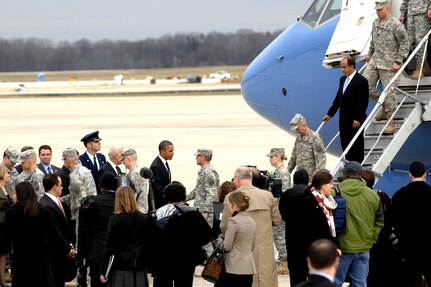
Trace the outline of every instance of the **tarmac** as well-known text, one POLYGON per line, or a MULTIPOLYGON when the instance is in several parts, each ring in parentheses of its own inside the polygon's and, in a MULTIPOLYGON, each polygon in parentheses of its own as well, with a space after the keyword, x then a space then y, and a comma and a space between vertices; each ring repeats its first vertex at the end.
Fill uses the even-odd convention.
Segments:
MULTIPOLYGON (((170 164, 172 179, 180 181, 191 191, 195 186, 198 169, 194 154, 199 147, 211 148, 214 153, 212 163, 219 173, 221 182, 232 179, 235 169, 242 165, 253 165, 262 170, 273 170, 266 155, 274 147, 285 147, 288 158, 292 150, 295 138, 258 115, 246 104, 241 95, 200 95, 196 93, 192 95, 125 96, 47 97, 0 98, 1 111, 0 116, 0 149, 4 150, 11 145, 18 149, 26 145, 31 145, 37 149, 42 144, 49 144, 53 150, 52 164, 62 167, 61 157, 62 151, 70 146, 76 148, 80 153, 84 152, 84 147, 80 141, 83 136, 95 130, 99 130, 102 141, 102 151, 106 156, 110 147, 117 145, 136 149, 138 154, 138 163, 140 167, 148 167, 158 153, 158 145, 161 140, 167 139, 173 142, 175 149, 175 154, 170 164)), ((290 286, 288 275, 278 275, 279 286, 290 286)), ((213 286, 213 284, 195 276, 194 286, 213 286)), ((335 157, 328 155, 326 168, 331 169, 335 166, 335 157)))

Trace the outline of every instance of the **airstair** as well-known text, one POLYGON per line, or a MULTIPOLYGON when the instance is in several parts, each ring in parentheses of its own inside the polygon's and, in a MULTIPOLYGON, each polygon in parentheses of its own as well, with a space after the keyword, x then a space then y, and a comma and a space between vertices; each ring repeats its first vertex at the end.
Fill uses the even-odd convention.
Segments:
MULTIPOLYGON (((430 31, 411 54, 387 87, 383 91, 375 106, 349 145, 340 157, 336 166, 331 172, 335 179, 341 178, 345 160, 345 156, 362 131, 364 131, 364 143, 365 147, 364 156, 364 161, 361 163, 364 167, 373 171, 376 177, 376 183, 386 170, 389 168, 392 161, 408 138, 423 121, 431 121, 431 77, 427 77, 417 80, 411 80, 410 77, 403 72, 405 68, 412 59, 419 49, 421 45, 425 45, 425 52, 427 49, 428 38, 431 32, 430 31), (400 82, 396 90, 397 101, 398 105, 395 113, 389 120, 377 121, 374 118, 379 111, 389 89, 393 89, 392 85, 399 76, 400 82), (386 135, 383 132, 390 120, 393 120, 396 131, 393 135, 386 135)), ((338 135, 338 134, 328 143, 328 147, 338 135)))

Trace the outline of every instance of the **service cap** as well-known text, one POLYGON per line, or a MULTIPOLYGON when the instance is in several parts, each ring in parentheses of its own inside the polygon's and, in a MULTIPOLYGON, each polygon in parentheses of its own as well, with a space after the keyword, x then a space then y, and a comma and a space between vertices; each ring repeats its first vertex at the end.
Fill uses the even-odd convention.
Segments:
POLYGON ((74 148, 69 148, 65 149, 62 153, 62 160, 67 159, 65 158, 69 158, 78 157, 78 153, 76 149, 74 148))
POLYGON ((19 153, 14 147, 10 146, 4 151, 4 154, 8 157, 11 162, 16 163, 18 162, 20 154, 19 153))
POLYGON ((375 9, 382 9, 386 4, 390 4, 390 0, 376 0, 375 3, 375 9))
POLYGON ((212 150, 210 149, 204 148, 200 148, 200 150, 199 148, 195 154, 195 156, 201 155, 208 156, 212 156, 212 150))
POLYGON ((34 149, 29 149, 25 151, 21 153, 20 152, 19 158, 19 162, 21 163, 28 159, 32 158, 36 159, 37 157, 37 155, 34 149))
POLYGON ((121 154, 121 160, 124 160, 125 157, 132 155, 137 154, 136 150, 131 148, 126 150, 121 154))
POLYGON ((268 157, 277 156, 284 157, 285 155, 285 149, 283 148, 271 148, 270 153, 267 154, 268 157))
POLYGON ((84 136, 81 140, 84 144, 85 144, 92 141, 97 142, 102 140, 99 136, 99 131, 95 131, 93 132, 88 134, 84 136))

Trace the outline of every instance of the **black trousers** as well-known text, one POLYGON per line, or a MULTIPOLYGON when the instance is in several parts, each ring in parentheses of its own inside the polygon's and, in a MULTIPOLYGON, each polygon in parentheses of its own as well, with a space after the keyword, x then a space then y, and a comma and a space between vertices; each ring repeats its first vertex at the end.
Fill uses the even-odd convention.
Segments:
POLYGON ((174 272, 165 272, 167 273, 162 272, 155 277, 154 280, 153 287, 193 287, 193 281, 195 270, 195 266, 183 267, 179 271, 179 269, 174 272))
MULTIPOLYGON (((363 132, 362 132, 346 155, 345 158, 350 161, 356 161, 360 163, 362 163, 362 162, 364 158, 364 139, 363 132)), ((359 129, 354 129, 346 127, 340 127, 340 136, 341 144, 343 151, 346 149, 350 142, 353 138, 358 130, 359 129)))

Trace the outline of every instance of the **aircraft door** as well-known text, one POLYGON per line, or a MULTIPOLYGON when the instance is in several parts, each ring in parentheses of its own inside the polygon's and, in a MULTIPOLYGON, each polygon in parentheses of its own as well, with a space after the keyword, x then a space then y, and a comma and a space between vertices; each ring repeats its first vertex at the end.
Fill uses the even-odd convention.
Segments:
POLYGON ((375 10, 375 1, 365 0, 342 0, 342 7, 339 21, 333 35, 321 65, 327 68, 334 68, 338 67, 342 57, 347 54, 356 58, 357 58, 357 62, 364 60, 368 53, 368 50, 371 38, 372 23, 377 17, 375 10))

